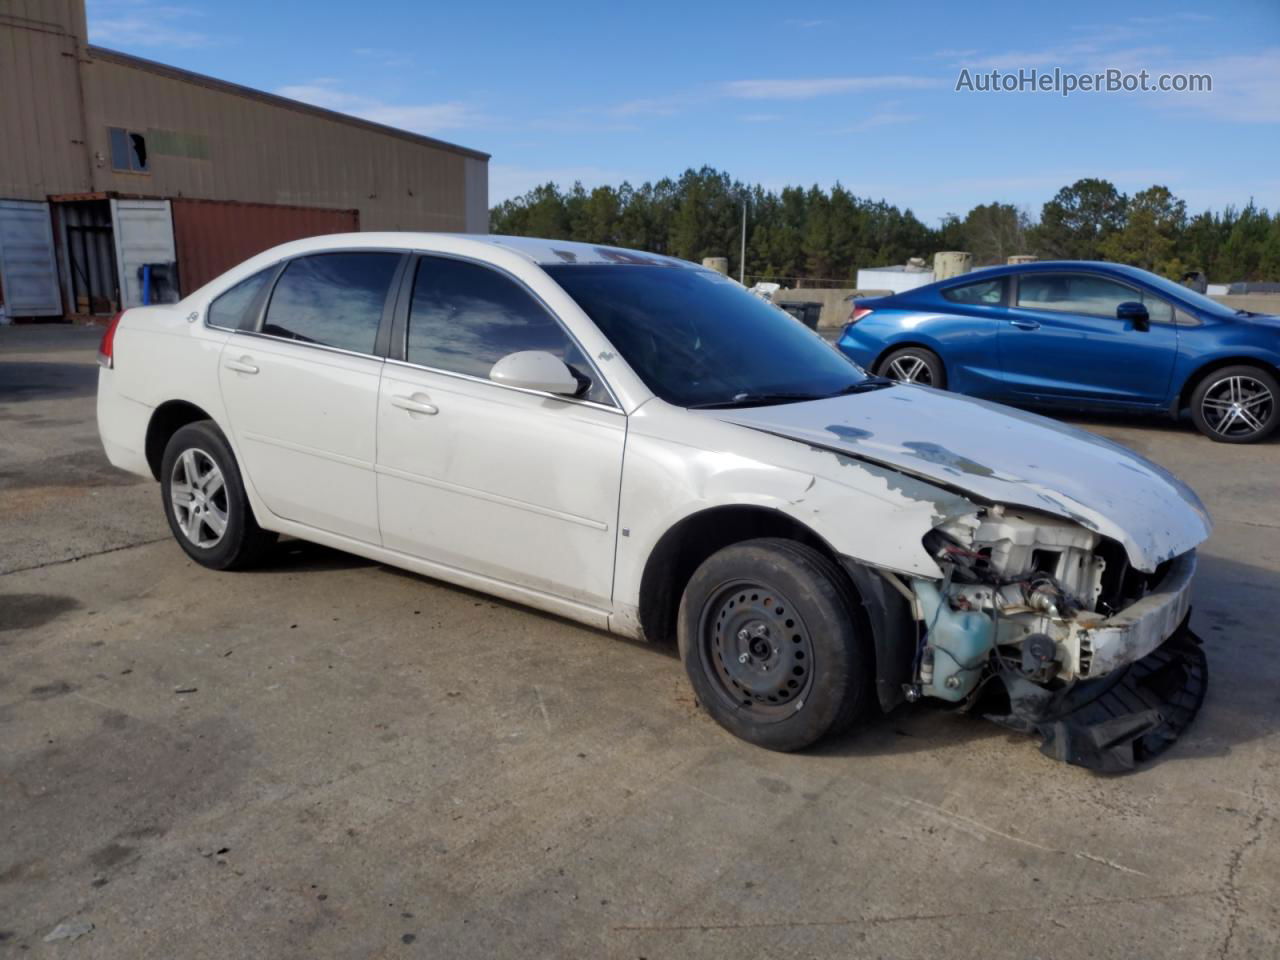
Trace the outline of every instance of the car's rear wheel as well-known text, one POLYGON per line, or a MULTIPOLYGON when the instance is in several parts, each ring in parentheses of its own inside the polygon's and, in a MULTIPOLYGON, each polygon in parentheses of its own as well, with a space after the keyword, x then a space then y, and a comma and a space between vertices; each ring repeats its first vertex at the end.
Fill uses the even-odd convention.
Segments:
POLYGON ((1194 423, 1200 431, 1215 441, 1227 443, 1252 443, 1263 439, 1280 426, 1280 385, 1271 373, 1262 368, 1246 365, 1237 365, 1214 371, 1201 380, 1192 395, 1191 410, 1194 423))
POLYGON ((259 561, 275 540, 275 534, 262 530, 254 518, 235 459, 221 431, 210 421, 201 421, 181 427, 170 439, 162 457, 161 484, 164 509, 173 535, 185 552, 200 565, 215 569, 231 569, 249 566, 259 561))
POLYGON ((698 567, 685 589, 679 611, 678 634, 682 659, 699 702, 718 723, 743 740, 774 750, 795 751, 848 727, 867 706, 873 685, 873 661, 869 641, 861 629, 846 584, 838 568, 825 555, 796 541, 768 538, 747 541, 721 549, 698 567))
POLYGON ((900 382, 915 383, 945 389, 946 385, 945 368, 939 356, 932 351, 922 347, 908 347, 892 351, 883 358, 875 371, 880 375, 900 382))

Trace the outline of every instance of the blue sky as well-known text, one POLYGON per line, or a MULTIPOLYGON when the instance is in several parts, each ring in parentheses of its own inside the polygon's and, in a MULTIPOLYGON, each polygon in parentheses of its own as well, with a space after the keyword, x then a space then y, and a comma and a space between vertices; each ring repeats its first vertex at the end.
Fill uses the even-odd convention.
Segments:
POLYGON ((1110 179, 1127 192, 1165 183, 1195 211, 1248 202, 1280 209, 1280 1, 1242 0, 1209 4, 1095 2, 929 3, 576 3, 289 0, 88 0, 91 42, 491 152, 490 201, 497 202, 542 182, 637 183, 706 164, 768 187, 842 183, 854 192, 911 208, 928 222, 994 199, 1025 206, 1033 216, 1059 187, 1085 175, 1110 179), (1080 73, 1107 69, 1212 75, 1213 93, 967 93, 954 90, 961 71, 1055 69, 1080 73))

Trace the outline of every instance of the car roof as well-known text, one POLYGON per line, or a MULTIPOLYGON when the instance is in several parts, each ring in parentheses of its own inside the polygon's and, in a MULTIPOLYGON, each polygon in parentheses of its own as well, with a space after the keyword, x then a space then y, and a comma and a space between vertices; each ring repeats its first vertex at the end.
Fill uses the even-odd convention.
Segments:
POLYGON ((1124 275, 1140 280, 1148 272, 1129 265, 1104 261, 1074 260, 1038 260, 1025 263, 1013 264, 1003 264, 980 268, 936 283, 948 283, 975 278, 979 280, 1014 274, 1041 272, 1070 271, 1083 271, 1106 272, 1124 275))
POLYGON ((698 264, 668 256, 606 245, 540 238, 502 235, 397 231, 393 232, 368 232, 322 235, 284 244, 270 252, 278 255, 294 256, 334 249, 349 249, 353 247, 368 247, 429 251, 445 247, 454 252, 470 247, 475 255, 482 256, 496 248, 509 251, 537 265, 574 264, 613 264, 663 266, 696 269, 705 269, 698 264))

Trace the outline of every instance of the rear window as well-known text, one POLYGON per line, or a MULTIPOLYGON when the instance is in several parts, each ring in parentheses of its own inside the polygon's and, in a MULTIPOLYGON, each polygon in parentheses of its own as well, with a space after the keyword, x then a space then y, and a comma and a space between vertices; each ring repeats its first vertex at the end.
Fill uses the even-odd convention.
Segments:
POLYGON ((1000 305, 1004 297, 1004 282, 1003 277, 991 280, 955 286, 946 288, 941 291, 944 298, 950 301, 962 304, 975 305, 1000 305))
POLYGON ((377 252, 344 252, 301 257, 289 263, 272 292, 262 332, 273 336, 372 355, 389 287, 400 260, 400 254, 377 252))

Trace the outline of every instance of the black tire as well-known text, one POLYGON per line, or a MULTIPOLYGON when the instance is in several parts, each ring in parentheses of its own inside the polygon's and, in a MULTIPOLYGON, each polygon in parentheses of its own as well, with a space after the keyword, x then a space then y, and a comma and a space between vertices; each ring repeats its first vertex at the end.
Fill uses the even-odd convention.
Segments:
POLYGON ((857 615, 845 576, 826 556, 807 546, 787 539, 761 538, 725 547, 704 561, 687 583, 678 612, 678 637, 681 656, 698 701, 717 722, 743 740, 772 750, 791 751, 807 747, 829 735, 844 731, 862 714, 874 693, 874 659, 870 642, 857 615))
POLYGON ((880 361, 875 372, 880 375, 902 382, 912 382, 941 389, 946 389, 946 374, 944 365, 940 357, 932 351, 922 347, 911 346, 891 351, 880 361))
POLYGON ((1236 365, 1213 371, 1201 379, 1192 394, 1191 409, 1193 421, 1200 432, 1217 442, 1242 444, 1262 441, 1280 426, 1280 387, 1274 375, 1265 369, 1249 365, 1236 365))
POLYGON ((171 531, 181 547, 195 562, 212 569, 225 570, 249 567, 260 561, 276 540, 276 534, 261 529, 253 516, 237 463, 223 434, 213 422, 206 420, 185 425, 175 432, 166 446, 161 464, 161 490, 164 509, 171 531), (194 473, 206 482, 186 485, 174 473, 185 479, 194 473), (221 484, 215 486, 212 468, 216 468, 221 484), (184 486, 195 488, 189 495, 184 486))

